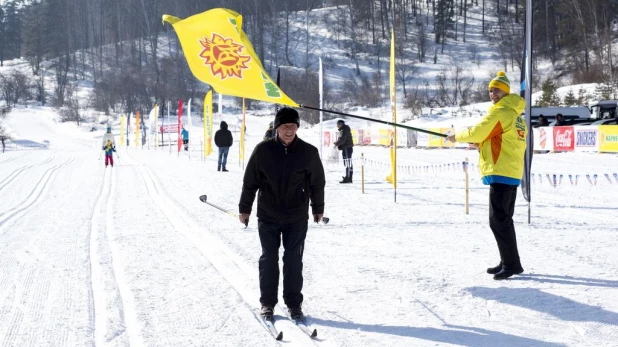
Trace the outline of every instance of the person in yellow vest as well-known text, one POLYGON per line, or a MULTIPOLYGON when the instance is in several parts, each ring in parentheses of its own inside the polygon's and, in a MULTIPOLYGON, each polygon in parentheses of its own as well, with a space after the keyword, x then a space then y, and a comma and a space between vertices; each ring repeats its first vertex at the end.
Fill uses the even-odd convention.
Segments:
POLYGON ((113 156, 113 152, 116 152, 115 147, 110 139, 109 139, 103 148, 105 152, 105 167, 107 167, 110 163, 113 168, 114 165, 113 156))
POLYGON ((486 269, 488 273, 494 275, 494 280, 501 280, 523 272, 519 256, 513 219, 517 190, 523 175, 527 128, 524 120, 521 116, 525 107, 525 100, 516 94, 510 94, 510 82, 505 73, 501 71, 488 85, 489 96, 493 104, 486 115, 473 127, 448 136, 447 140, 453 142, 478 143, 480 153, 479 164, 483 183, 490 186, 489 199, 489 224, 497 243, 501 260, 498 266, 486 269))

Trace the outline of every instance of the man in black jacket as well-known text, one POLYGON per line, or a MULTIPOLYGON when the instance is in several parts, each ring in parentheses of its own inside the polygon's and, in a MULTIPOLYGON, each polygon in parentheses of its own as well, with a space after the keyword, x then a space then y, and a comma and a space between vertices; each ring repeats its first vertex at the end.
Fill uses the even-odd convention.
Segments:
POLYGON ((342 120, 337 120, 337 126, 339 130, 339 139, 333 143, 338 149, 342 151, 342 156, 344 165, 346 168, 346 175, 340 183, 352 183, 353 169, 352 160, 353 146, 354 146, 350 127, 342 120))
POLYGON ((239 219, 244 225, 248 220, 257 191, 259 190, 257 209, 258 226, 262 252, 259 262, 259 270, 261 314, 266 319, 272 319, 274 307, 278 301, 278 288, 279 278, 278 251, 282 239, 284 248, 283 261, 283 298, 292 319, 301 321, 304 317, 301 307, 303 296, 301 292, 303 286, 302 259, 309 218, 308 212, 310 200, 314 222, 320 222, 324 212, 324 198, 325 174, 317 149, 295 136, 300 123, 297 111, 291 108, 285 107, 277 112, 274 125, 278 135, 257 145, 248 162, 244 177, 239 206, 239 219))
POLYGON ((226 122, 222 120, 220 127, 220 129, 216 131, 214 138, 215 145, 219 147, 218 164, 218 171, 227 172, 226 166, 229 149, 233 143, 233 138, 231 132, 228 130, 228 126, 226 122))

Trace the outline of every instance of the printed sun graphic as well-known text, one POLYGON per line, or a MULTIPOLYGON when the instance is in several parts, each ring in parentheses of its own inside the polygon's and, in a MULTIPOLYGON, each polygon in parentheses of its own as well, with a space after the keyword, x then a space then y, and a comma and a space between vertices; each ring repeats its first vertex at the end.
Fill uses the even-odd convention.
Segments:
POLYGON ((210 66, 213 76, 220 75, 221 80, 234 76, 242 79, 242 70, 250 68, 245 64, 251 60, 251 56, 245 56, 240 54, 244 48, 244 46, 233 42, 232 39, 225 38, 213 32, 211 41, 205 37, 199 41, 203 48, 199 55, 205 59, 205 64, 210 66))

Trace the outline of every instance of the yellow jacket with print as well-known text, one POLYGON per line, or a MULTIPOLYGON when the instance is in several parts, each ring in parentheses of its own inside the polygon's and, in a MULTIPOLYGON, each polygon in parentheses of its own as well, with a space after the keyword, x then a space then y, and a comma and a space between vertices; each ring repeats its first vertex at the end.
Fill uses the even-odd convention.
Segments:
POLYGON ((523 175, 527 128, 524 120, 521 115, 525 107, 525 100, 516 94, 508 94, 491 107, 487 115, 483 117, 479 123, 472 127, 456 134, 456 141, 461 142, 478 143, 480 154, 479 163, 483 184, 499 183, 518 186, 523 175))

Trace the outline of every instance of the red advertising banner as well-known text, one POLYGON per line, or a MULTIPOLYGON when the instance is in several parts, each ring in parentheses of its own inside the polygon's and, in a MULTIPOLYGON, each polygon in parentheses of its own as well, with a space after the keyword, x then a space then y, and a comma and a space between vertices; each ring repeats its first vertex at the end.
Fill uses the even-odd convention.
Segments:
POLYGON ((330 146, 331 142, 330 133, 331 132, 325 131, 323 135, 324 146, 330 146))
POLYGON ((554 144, 554 151, 573 151, 575 146, 575 138, 574 134, 575 134, 573 126, 553 126, 554 144))
POLYGON ((182 126, 182 110, 183 104, 182 99, 179 100, 178 109, 178 144, 177 148, 179 153, 181 151, 182 143, 183 143, 182 138, 181 132, 182 126))

